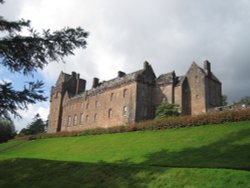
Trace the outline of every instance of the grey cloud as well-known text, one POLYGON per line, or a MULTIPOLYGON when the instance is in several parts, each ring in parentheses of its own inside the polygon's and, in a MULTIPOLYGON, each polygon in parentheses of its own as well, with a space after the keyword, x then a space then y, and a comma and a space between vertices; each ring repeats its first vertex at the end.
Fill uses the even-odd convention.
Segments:
MULTIPOLYGON (((54 18, 46 18, 46 15, 40 15, 46 19, 50 19, 50 24, 79 25, 90 31, 89 45, 87 49, 73 57, 68 58, 70 64, 57 66, 50 66, 47 71, 53 70, 57 73, 62 69, 67 72, 76 71, 80 72, 83 77, 91 82, 92 77, 100 75, 101 79, 108 79, 115 75, 117 71, 122 69, 126 72, 131 72, 140 69, 144 60, 148 60, 154 68, 157 75, 174 70, 180 75, 185 74, 191 63, 195 61, 202 66, 202 62, 206 59, 211 61, 213 71, 223 83, 223 93, 227 95, 231 101, 236 100, 245 95, 250 95, 250 89, 248 85, 250 81, 249 71, 250 65, 249 61, 250 59, 248 50, 250 46, 250 38, 248 34, 250 29, 250 2, 245 0, 230 0, 226 1, 210 0, 192 0, 188 1, 184 0, 146 0, 115 0, 99 1, 95 0, 87 1, 76 1, 66 10, 60 8, 65 2, 56 0, 50 5, 61 11, 53 13, 54 18)), ((13 4, 13 9, 19 12, 22 1, 9 0, 9 2, 19 2, 15 7, 13 4)), ((3 13, 10 15, 14 12, 10 8, 3 13)), ((25 3, 30 3, 26 0, 25 3)), ((53 80, 56 79, 54 75, 53 80)))

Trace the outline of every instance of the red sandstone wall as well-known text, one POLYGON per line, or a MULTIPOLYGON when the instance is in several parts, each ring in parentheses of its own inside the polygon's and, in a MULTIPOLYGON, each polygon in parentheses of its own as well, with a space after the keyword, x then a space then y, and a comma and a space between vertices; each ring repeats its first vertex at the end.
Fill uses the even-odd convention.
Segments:
POLYGON ((111 89, 101 93, 91 96, 86 96, 82 95, 72 99, 66 99, 63 104, 62 127, 62 131, 68 131, 79 130, 88 128, 101 127, 110 127, 118 125, 124 125, 135 122, 135 118, 136 82, 129 84, 123 87, 111 89), (81 122, 81 114, 83 114, 83 118, 81 122), (69 120, 71 116, 71 124, 69 120), (77 120, 74 118, 77 117, 77 120))

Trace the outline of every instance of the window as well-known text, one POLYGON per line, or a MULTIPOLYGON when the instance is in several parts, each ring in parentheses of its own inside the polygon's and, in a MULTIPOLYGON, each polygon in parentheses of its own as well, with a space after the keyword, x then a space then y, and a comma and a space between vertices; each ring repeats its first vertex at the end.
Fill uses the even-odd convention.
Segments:
POLYGON ((74 125, 77 125, 77 115, 74 115, 74 125))
POLYGON ((97 100, 95 103, 95 107, 96 109, 99 105, 99 102, 97 100))
POLYGON ((82 112, 80 115, 80 124, 83 124, 84 122, 84 114, 82 112))
POLYGON ((68 126, 71 126, 71 116, 68 116, 68 126))
POLYGON ((90 122, 89 121, 89 116, 87 114, 86 119, 86 123, 90 122))
POLYGON ((123 91, 123 96, 124 98, 127 97, 128 93, 128 91, 129 90, 125 89, 123 91))
POLYGON ((86 104, 86 109, 90 108, 89 107, 89 103, 86 104))
POLYGON ((112 110, 111 107, 108 111, 108 118, 112 118, 112 110))
POLYGON ((114 97, 114 93, 111 93, 110 97, 110 101, 113 101, 114 97))
POLYGON ((127 106, 124 106, 123 109, 123 116, 127 116, 128 114, 128 110, 127 106))
POLYGON ((94 115, 94 121, 97 121, 98 116, 97 113, 94 115))

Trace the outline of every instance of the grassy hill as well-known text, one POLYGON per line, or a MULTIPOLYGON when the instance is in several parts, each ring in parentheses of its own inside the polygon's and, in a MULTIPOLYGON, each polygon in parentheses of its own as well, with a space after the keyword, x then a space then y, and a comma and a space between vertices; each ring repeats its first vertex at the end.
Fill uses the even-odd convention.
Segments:
POLYGON ((231 123, 223 125, 215 125, 166 130, 123 133, 105 135, 74 137, 41 139, 32 141, 14 141, 4 144, 0 144, 0 187, 250 187, 250 121, 231 123))

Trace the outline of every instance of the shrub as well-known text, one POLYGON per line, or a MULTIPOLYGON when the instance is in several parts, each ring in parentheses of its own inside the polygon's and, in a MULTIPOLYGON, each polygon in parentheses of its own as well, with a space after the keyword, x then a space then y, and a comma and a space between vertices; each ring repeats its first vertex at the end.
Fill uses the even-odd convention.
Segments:
POLYGON ((156 108, 156 118, 162 118, 172 116, 178 116, 179 114, 178 110, 178 106, 174 104, 166 103, 168 102, 164 102, 162 103, 158 106, 156 108))
POLYGON ((22 139, 29 140, 45 138, 58 137, 80 136, 89 135, 108 134, 126 132, 138 131, 151 130, 168 129, 186 127, 190 127, 203 125, 216 124, 221 124, 229 122, 233 122, 250 120, 250 109, 244 109, 242 110, 226 111, 203 114, 195 116, 180 116, 170 117, 158 119, 144 121, 140 122, 130 125, 125 125, 106 128, 97 128, 89 129, 78 131, 67 132, 49 133, 44 133, 22 137, 17 138, 22 139))

